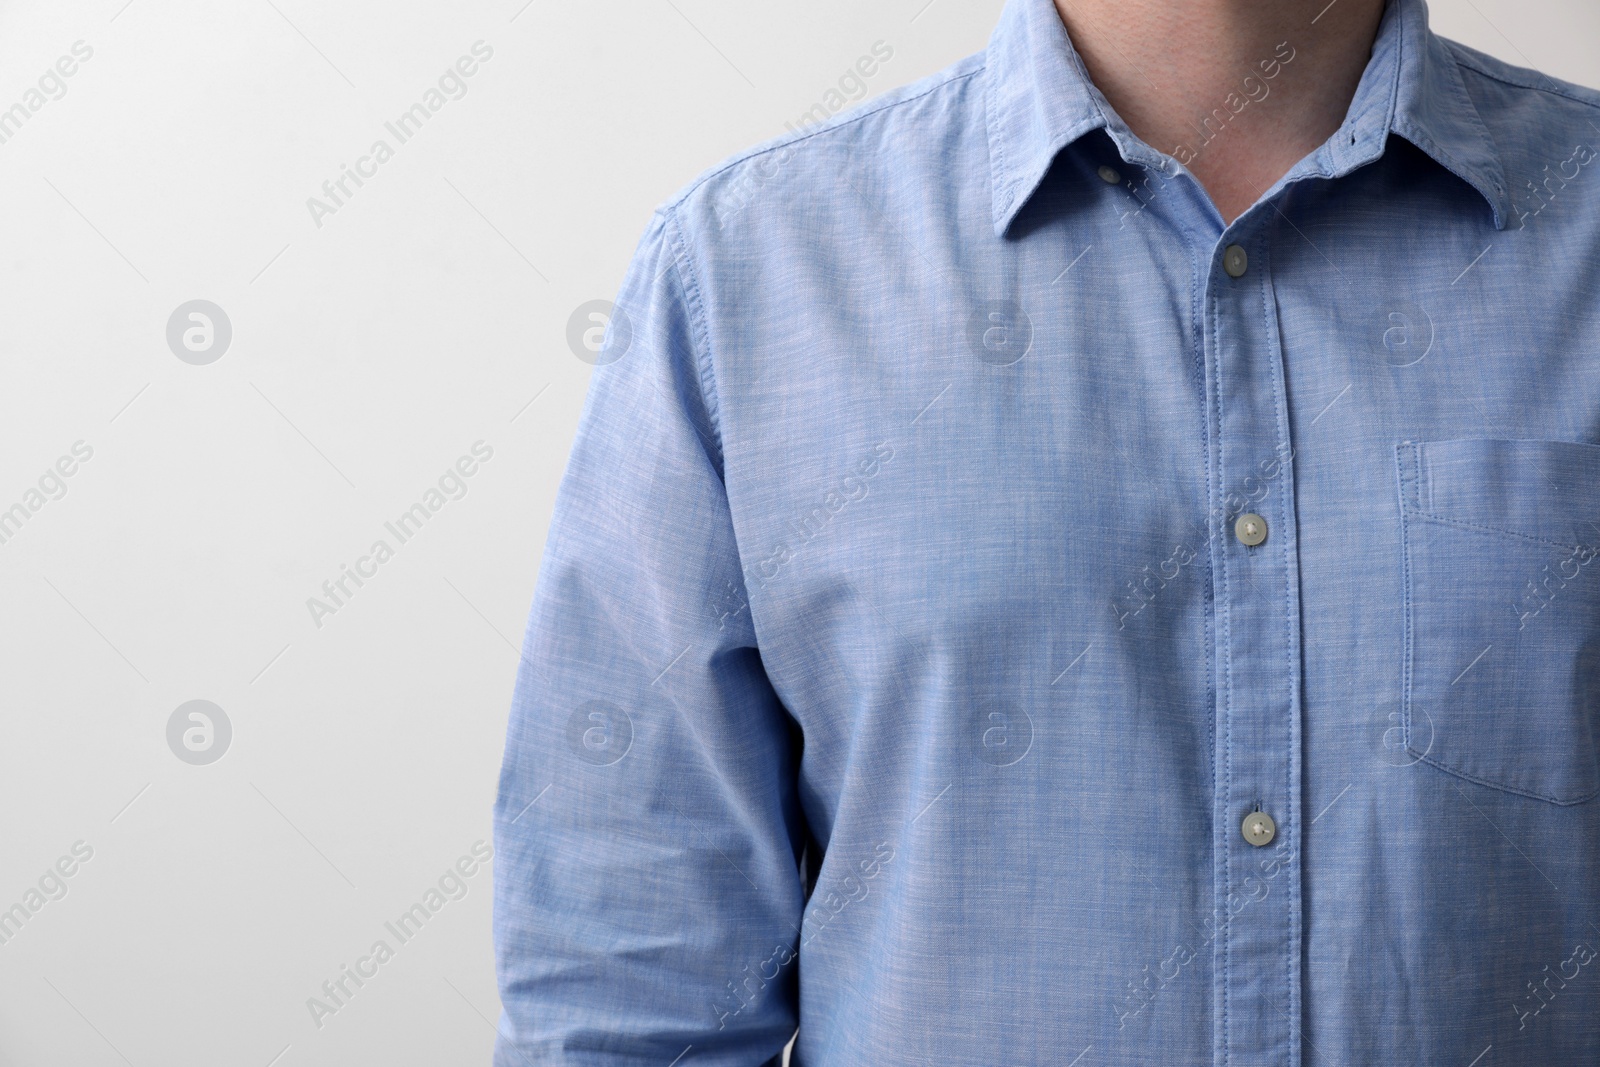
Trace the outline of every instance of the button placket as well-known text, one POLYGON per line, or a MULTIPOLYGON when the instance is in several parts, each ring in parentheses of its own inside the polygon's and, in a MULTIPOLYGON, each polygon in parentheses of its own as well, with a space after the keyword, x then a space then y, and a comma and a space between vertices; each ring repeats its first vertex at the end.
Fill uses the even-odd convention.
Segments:
POLYGON ((1271 288, 1269 248, 1245 222, 1237 237, 1214 251, 1206 298, 1207 410, 1212 454, 1211 497, 1219 528, 1212 552, 1217 715, 1216 820, 1220 931, 1215 947, 1217 1052, 1220 1063, 1300 1065, 1300 877, 1296 849, 1264 871, 1262 847, 1294 848, 1297 838, 1300 761, 1300 689, 1299 611, 1291 462, 1273 463, 1291 451, 1283 363, 1271 288))

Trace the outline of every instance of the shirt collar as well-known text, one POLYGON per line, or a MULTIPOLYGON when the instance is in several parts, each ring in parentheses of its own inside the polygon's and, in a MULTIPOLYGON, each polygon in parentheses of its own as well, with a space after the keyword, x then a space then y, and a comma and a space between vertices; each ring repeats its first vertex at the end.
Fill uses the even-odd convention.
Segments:
MULTIPOLYGON (((1405 139, 1477 190, 1492 209, 1495 228, 1503 230, 1510 210, 1502 163, 1448 45, 1428 28, 1426 0, 1389 0, 1367 64, 1342 127, 1319 149, 1285 175, 1281 183, 1303 177, 1339 177, 1380 157, 1391 132, 1405 139)), ((1008 0, 987 47, 987 119, 991 156, 994 229, 1000 237, 1042 181, 1057 153, 1094 129, 1105 129, 1126 160, 1174 175, 1182 168, 1175 159, 1137 139, 1092 83, 1051 0, 1008 0)))

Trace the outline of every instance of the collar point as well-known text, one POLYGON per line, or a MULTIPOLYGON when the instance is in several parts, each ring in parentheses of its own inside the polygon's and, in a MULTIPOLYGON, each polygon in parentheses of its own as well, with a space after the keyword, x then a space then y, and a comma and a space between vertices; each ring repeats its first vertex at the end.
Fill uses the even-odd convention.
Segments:
POLYGON ((1006 238, 1011 224, 1017 212, 1017 203, 1015 197, 1004 201, 997 198, 995 202, 993 216, 993 226, 995 237, 1001 240, 1006 238))

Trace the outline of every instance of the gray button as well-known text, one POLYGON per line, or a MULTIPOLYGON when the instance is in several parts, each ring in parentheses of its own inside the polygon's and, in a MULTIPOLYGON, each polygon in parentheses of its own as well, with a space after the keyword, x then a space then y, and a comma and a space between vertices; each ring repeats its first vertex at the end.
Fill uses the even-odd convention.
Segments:
POLYGON ((1111 167, 1106 165, 1102 165, 1098 169, 1097 173, 1102 180, 1109 184, 1117 184, 1121 182, 1121 176, 1118 171, 1111 167))
POLYGON ((1242 833, 1246 841, 1253 846, 1261 847, 1270 843, 1275 838, 1275 823, 1266 813, 1256 810, 1247 815, 1241 827, 1242 833))
POLYGON ((1236 537, 1244 544, 1252 547, 1261 544, 1267 537, 1267 527, 1266 520, 1258 514, 1252 513, 1246 513, 1239 516, 1235 524, 1236 537))
POLYGON ((1245 249, 1237 243, 1226 247, 1223 258, 1223 267, 1227 274, 1234 278, 1239 278, 1246 273, 1248 266, 1248 257, 1245 249))

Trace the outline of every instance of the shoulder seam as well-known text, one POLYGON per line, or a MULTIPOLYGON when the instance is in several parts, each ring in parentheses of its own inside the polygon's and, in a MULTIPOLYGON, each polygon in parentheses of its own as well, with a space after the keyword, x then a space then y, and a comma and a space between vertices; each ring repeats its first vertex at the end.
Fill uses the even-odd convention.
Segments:
POLYGON ((1452 40, 1444 39, 1458 65, 1464 67, 1485 78, 1508 86, 1546 93, 1600 110, 1600 102, 1585 99, 1563 90, 1556 85, 1541 85, 1519 80, 1487 70, 1471 56, 1464 51, 1464 47, 1452 40))
POLYGON ((751 148, 737 154, 719 167, 702 175, 680 190, 662 205, 661 210, 674 210, 699 187, 716 176, 746 161, 787 148, 822 134, 845 128, 878 113, 920 99, 953 82, 974 76, 986 69, 986 63, 980 63, 971 70, 953 72, 914 95, 892 100, 880 101, 853 111, 836 123, 822 123, 818 128, 801 132, 763 148, 751 148))

